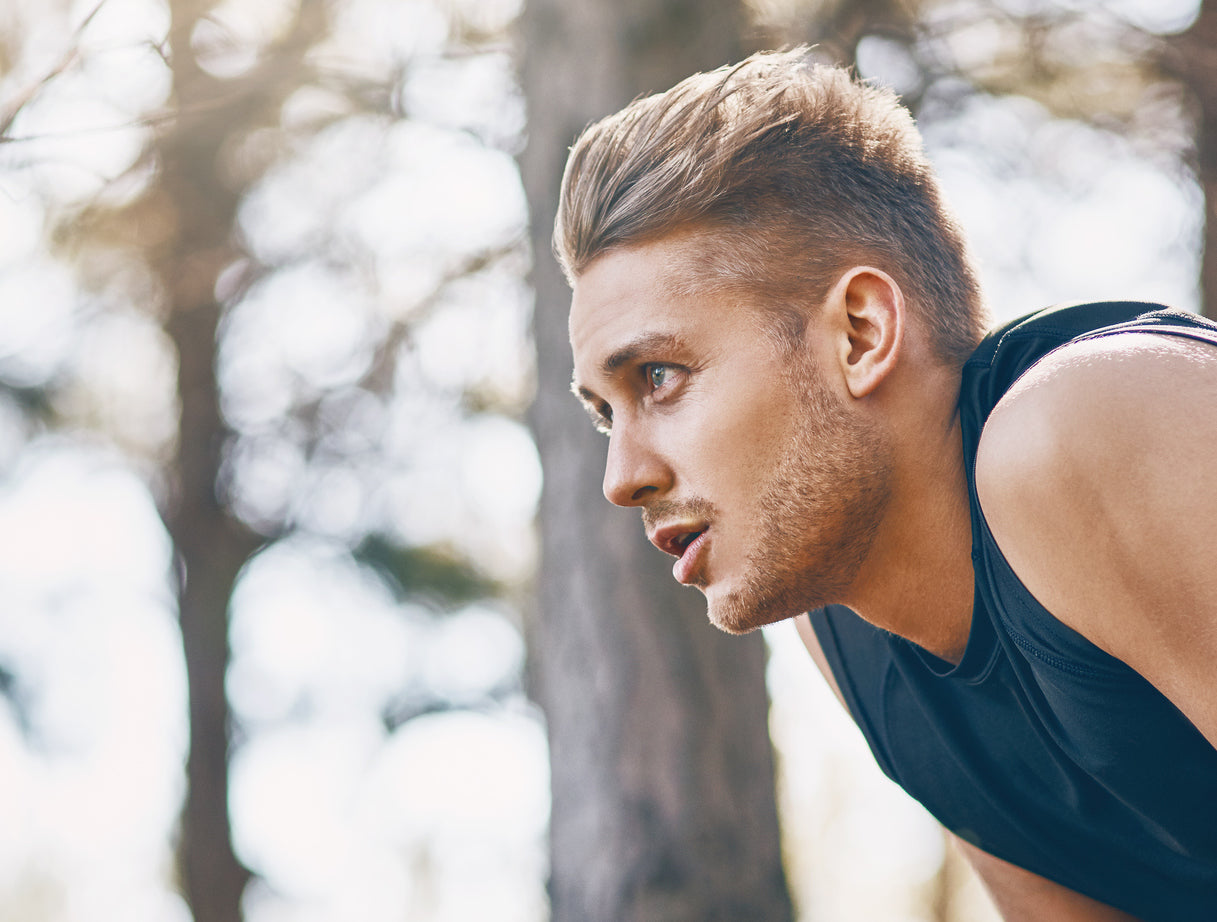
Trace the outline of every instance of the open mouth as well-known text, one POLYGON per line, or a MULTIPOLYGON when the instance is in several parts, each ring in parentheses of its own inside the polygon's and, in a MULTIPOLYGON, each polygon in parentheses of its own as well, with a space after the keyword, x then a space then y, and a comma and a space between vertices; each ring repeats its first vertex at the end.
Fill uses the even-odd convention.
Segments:
POLYGON ((705 532, 704 530, 687 533, 675 540, 674 545, 681 553, 676 556, 681 556, 687 548, 705 532))
POLYGON ((682 584, 687 585, 693 584, 697 574, 704 565, 704 558, 703 551, 705 543, 706 530, 683 533, 673 543, 676 549, 677 559, 673 566, 672 572, 675 579, 682 584))
POLYGON ((677 523, 657 529, 649 534, 649 539, 660 550, 674 557, 681 558, 691 546, 707 532, 708 526, 698 528, 702 523, 689 521, 684 523, 677 523))

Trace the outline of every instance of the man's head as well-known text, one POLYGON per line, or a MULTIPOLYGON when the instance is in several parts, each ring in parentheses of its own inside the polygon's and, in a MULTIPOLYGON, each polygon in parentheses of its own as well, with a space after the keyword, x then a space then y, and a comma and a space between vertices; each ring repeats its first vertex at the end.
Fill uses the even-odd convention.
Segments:
POLYGON ((960 232, 946 210, 912 118, 890 92, 857 82, 845 70, 807 62, 805 48, 789 52, 756 54, 736 66, 690 77, 666 93, 642 99, 584 131, 567 163, 555 232, 555 249, 569 279, 577 278, 601 254, 678 233, 696 232, 702 241, 696 258, 668 281, 701 292, 745 290, 766 306, 788 337, 797 336, 812 310, 841 273, 856 265, 878 266, 901 286, 913 318, 923 326, 935 356, 945 364, 960 365, 982 336, 987 321, 960 232))
POLYGON ((704 591, 713 623, 740 632, 831 602, 856 603, 890 550, 900 515, 889 516, 908 458, 941 448, 928 430, 953 412, 959 368, 983 333, 981 303, 959 234, 944 208, 911 118, 888 93, 857 83, 841 70, 806 64, 799 53, 755 56, 736 68, 690 78, 665 95, 642 100, 588 130, 574 147, 567 169, 554 241, 574 290, 570 319, 575 391, 609 438, 604 494, 617 505, 639 507, 652 542, 677 558, 673 576, 704 591))
POLYGON ((690 293, 668 285, 670 267, 690 251, 690 241, 672 237, 604 253, 576 281, 570 321, 576 392, 609 441, 604 478, 604 495, 616 505, 640 508, 650 541, 676 558, 673 577, 705 594, 711 620, 726 631, 742 632, 828 603, 850 601, 887 507, 892 481, 892 433, 878 391, 891 376, 902 349, 901 308, 893 281, 877 270, 862 268, 846 275, 797 346, 776 340, 763 309, 736 292, 690 293))

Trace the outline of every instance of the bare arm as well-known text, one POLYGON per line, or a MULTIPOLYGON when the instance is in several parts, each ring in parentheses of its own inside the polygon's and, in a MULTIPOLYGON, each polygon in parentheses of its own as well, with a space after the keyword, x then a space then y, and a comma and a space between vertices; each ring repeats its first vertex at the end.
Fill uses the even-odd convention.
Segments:
POLYGON ((952 835, 952 840, 965 856, 984 884, 1005 922, 1132 922, 1137 922, 1135 917, 1094 900, 1021 868, 997 858, 952 835))

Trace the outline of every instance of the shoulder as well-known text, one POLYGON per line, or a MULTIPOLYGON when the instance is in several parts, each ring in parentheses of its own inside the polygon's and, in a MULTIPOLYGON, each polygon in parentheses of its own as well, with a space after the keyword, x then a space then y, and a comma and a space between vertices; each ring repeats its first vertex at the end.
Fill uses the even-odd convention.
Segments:
POLYGON ((1217 654, 1217 569, 1212 566, 1212 549, 1217 546, 1217 477, 1212 476, 1217 450, 1217 347, 1193 340, 1153 334, 1129 333, 1071 344, 1048 355, 1022 377, 994 409, 982 435, 976 463, 976 485, 984 514, 998 544, 1023 583, 1055 616, 1162 687, 1160 671, 1171 672, 1170 660, 1203 636, 1217 654))
POLYGON ((1182 447, 1193 444, 1217 423, 1217 346, 1179 337, 1142 333, 1129 333, 1069 344, 1049 354, 1022 376, 996 406, 985 427, 980 444, 977 475, 995 489, 1005 477, 1045 473, 1036 468, 1047 463, 1059 474, 1064 463, 1072 475, 1107 477, 1137 473, 1122 469, 1132 460, 1144 461, 1162 457, 1163 445, 1153 443, 1150 437, 1164 437, 1182 447))
POLYGON ((1119 520, 1138 511, 1153 512, 1153 501, 1170 502, 1172 495, 1185 495, 1195 484, 1186 482, 1186 472, 1207 473, 1217 435, 1217 346, 1178 337, 1141 333, 1129 333, 1069 344, 1049 354, 1019 379, 995 407, 982 433, 977 460, 977 487, 999 517, 1016 513, 1022 502, 1046 501, 1071 508, 1079 505, 1076 489, 1089 491, 1086 499, 1119 520))

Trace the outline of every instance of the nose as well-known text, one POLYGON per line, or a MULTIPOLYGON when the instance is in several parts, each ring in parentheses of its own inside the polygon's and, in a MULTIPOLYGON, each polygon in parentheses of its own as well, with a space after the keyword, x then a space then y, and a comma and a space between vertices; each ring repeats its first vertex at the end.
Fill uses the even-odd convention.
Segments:
POLYGON ((671 471, 665 460, 649 445, 641 433, 620 423, 615 423, 610 437, 603 484, 604 495, 613 504, 626 507, 644 505, 651 497, 661 494, 670 488, 672 479, 671 471))

